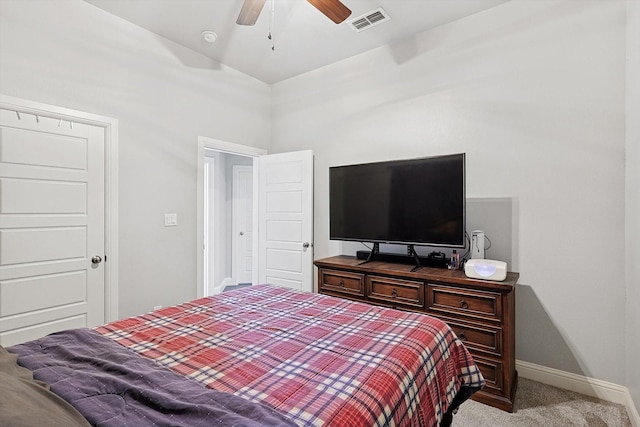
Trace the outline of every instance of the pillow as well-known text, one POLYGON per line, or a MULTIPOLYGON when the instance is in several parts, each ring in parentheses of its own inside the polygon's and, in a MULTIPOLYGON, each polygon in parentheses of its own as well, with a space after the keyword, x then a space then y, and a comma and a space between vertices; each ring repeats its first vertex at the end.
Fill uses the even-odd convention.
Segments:
POLYGON ((74 407, 57 395, 49 390, 49 386, 45 383, 33 379, 33 375, 31 371, 17 364, 17 356, 8 352, 0 346, 0 426, 6 427, 59 426, 65 426, 74 427, 79 426, 86 427, 91 426, 86 420, 74 407))

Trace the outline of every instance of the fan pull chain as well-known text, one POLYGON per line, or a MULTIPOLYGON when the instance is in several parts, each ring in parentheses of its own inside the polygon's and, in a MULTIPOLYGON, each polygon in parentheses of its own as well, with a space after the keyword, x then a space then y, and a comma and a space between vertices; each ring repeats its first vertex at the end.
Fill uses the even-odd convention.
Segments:
POLYGON ((272 33, 272 29, 274 25, 275 17, 275 0, 271 0, 271 13, 269 27, 268 39, 272 42, 271 45, 271 50, 275 52, 275 43, 273 39, 272 33))

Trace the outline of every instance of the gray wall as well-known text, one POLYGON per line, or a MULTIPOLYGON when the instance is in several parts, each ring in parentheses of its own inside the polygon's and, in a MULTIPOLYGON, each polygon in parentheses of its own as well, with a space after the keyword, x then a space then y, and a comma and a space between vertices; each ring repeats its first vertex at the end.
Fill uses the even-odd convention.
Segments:
POLYGON ((628 0, 627 5, 627 90, 626 114, 628 119, 626 123, 626 169, 627 173, 626 184, 626 196, 627 206, 626 210, 627 264, 627 322, 626 326, 627 336, 627 369, 628 387, 636 408, 640 408, 640 365, 638 361, 640 353, 640 272, 640 227, 640 75, 640 2, 633 0, 628 0))
POLYGON ((625 207, 624 178, 625 120, 625 1, 515 0, 486 11, 396 43, 274 85, 272 151, 281 152, 304 148, 313 149, 315 156, 315 258, 344 253, 342 244, 328 240, 328 166, 460 152, 467 152, 467 196, 474 200, 510 200, 510 218, 480 215, 481 227, 498 241, 494 258, 510 256, 510 268, 521 273, 517 294, 517 359, 625 385, 625 293, 624 230, 625 207))
POLYGON ((223 66, 103 11, 81 0, 34 0, 24 1, 0 0, 0 93, 119 119, 119 195, 120 229, 119 313, 122 317, 149 311, 156 305, 169 305, 196 298, 196 179, 197 139, 199 135, 261 148, 268 148, 270 129, 270 88, 261 82, 223 66), (178 213, 178 227, 164 228, 163 213, 178 213))

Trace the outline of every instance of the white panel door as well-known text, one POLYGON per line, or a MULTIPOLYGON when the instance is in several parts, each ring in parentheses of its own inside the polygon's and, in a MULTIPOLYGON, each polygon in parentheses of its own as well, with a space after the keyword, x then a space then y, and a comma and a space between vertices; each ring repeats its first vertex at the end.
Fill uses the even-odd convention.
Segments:
POLYGON ((286 287, 308 291, 313 291, 313 155, 311 150, 268 155, 259 158, 259 277, 260 283, 268 283, 286 287))
POLYGON ((19 117, 14 111, 0 110, 0 345, 6 346, 37 338, 62 329, 95 326, 105 322, 104 301, 104 263, 92 263, 93 256, 104 258, 104 129, 42 117, 24 114, 19 117))
POLYGON ((233 165, 233 179, 232 190, 233 196, 232 231, 233 235, 232 240, 232 262, 233 278, 236 283, 252 283, 252 277, 253 215, 253 166, 233 165))

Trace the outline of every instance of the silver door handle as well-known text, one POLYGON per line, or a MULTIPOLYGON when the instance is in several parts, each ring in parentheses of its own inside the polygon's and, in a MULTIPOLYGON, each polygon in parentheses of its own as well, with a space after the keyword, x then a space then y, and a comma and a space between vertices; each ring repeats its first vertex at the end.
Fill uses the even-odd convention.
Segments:
POLYGON ((96 265, 102 262, 102 257, 97 255, 95 256, 93 256, 91 260, 92 264, 96 265))
POLYGON ((304 242, 302 245, 303 248, 305 249, 309 248, 310 244, 309 242, 304 242))

